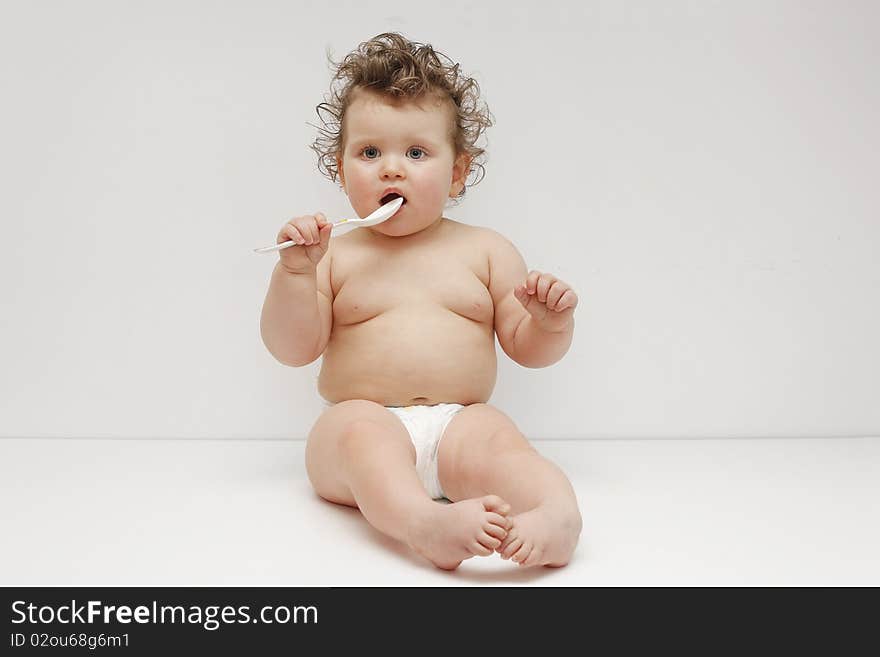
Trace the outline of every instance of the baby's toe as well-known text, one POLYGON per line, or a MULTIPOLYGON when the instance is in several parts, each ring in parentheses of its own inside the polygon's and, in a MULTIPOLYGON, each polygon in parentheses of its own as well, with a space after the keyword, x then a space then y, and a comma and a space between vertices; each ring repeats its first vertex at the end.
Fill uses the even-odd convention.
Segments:
POLYGON ((509 531, 507 535, 502 541, 501 544, 497 550, 500 555, 510 544, 516 538, 509 531))
POLYGON ((493 511, 503 516, 510 512, 510 505, 497 495, 488 495, 481 498, 484 508, 488 511, 493 511))
POLYGON ((519 564, 525 567, 540 565, 543 554, 543 550, 541 548, 535 547, 526 559, 519 564))
POLYGON ((493 550, 488 548, 480 543, 479 541, 475 540, 470 544, 470 549, 471 553, 480 556, 487 556, 492 554, 493 550))
POLYGON ((501 555, 504 560, 509 559, 522 547, 523 543, 522 539, 518 537, 514 537, 507 543, 506 547, 502 545, 501 551, 501 555))
POLYGON ((533 545, 529 542, 524 542, 522 546, 515 552, 511 558, 511 560, 517 563, 523 563, 527 559, 533 548, 533 545))
POLYGON ((478 538, 478 542, 484 546, 490 549, 490 552, 494 552, 495 549, 500 546, 501 542, 502 541, 498 539, 485 533, 478 538))
POLYGON ((488 522, 506 530, 510 527, 512 523, 509 518, 493 512, 486 512, 486 518, 488 522))
POLYGON ((518 527, 512 526, 507 530, 506 536, 502 540, 502 545, 499 547, 499 551, 503 551, 515 540, 519 537, 518 527))
POLYGON ((483 525, 482 529, 486 533, 493 537, 498 539, 499 545, 506 538, 508 533, 506 529, 493 524, 487 524, 489 523, 483 525))

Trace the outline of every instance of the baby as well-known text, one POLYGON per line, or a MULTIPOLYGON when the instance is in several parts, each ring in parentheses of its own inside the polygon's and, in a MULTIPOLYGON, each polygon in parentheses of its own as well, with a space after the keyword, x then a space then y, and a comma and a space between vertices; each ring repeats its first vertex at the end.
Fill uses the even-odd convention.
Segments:
POLYGON ((304 366, 324 356, 317 387, 327 406, 309 433, 305 466, 316 493, 328 501, 356 507, 376 529, 405 543, 439 568, 453 570, 465 559, 497 553, 521 566, 562 566, 570 561, 582 527, 576 496, 565 474, 533 448, 507 415, 488 404, 496 379, 495 335, 506 355, 527 368, 547 367, 560 359, 571 345, 577 296, 571 287, 551 274, 528 270, 518 250, 493 229, 464 224, 441 216, 448 199, 464 196, 466 180, 483 152, 474 142, 491 121, 487 110, 477 107, 478 85, 442 54, 394 33, 384 33, 361 45, 338 65, 334 79, 344 83, 319 109, 331 113, 313 147, 319 155, 319 167, 341 185, 357 215, 364 217, 393 198, 403 197, 405 203, 390 220, 331 239, 332 226, 321 213, 293 218, 281 228, 276 241, 294 240, 298 245, 280 251, 262 310, 260 335, 271 354, 285 366, 304 366))

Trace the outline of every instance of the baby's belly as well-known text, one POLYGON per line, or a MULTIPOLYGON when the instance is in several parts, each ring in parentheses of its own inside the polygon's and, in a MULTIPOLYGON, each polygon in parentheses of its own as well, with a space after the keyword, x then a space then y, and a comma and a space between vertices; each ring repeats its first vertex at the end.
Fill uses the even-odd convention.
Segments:
POLYGON ((434 311, 417 313, 391 310, 362 323, 345 326, 335 326, 324 354, 317 390, 327 401, 336 402, 352 399, 367 399, 386 406, 400 406, 445 403, 469 404, 488 401, 495 384, 497 365, 493 327, 439 308, 434 311))

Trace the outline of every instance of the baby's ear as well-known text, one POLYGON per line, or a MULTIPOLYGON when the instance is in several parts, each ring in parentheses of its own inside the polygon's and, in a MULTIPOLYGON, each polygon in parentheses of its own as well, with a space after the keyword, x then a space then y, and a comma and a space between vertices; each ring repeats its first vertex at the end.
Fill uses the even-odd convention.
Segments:
POLYGON ((344 173, 343 162, 341 158, 337 156, 336 159, 336 165, 338 174, 340 181, 343 186, 345 185, 345 178, 344 173))
POLYGON ((473 158, 467 152, 458 154, 453 165, 452 188, 450 191, 452 196, 457 196, 466 183, 467 177, 470 171, 470 165, 473 158))

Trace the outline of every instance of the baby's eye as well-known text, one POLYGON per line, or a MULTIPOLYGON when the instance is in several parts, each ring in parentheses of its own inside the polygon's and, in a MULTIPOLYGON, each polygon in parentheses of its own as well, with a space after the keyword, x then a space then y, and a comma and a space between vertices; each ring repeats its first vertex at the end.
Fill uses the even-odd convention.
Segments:
POLYGON ((362 150, 362 154, 368 159, 375 159, 378 155, 378 148, 371 146, 367 146, 362 150), (375 153, 374 155, 370 155, 370 153, 375 153))
POLYGON ((418 160, 423 158, 424 154, 423 148, 416 147, 412 147, 409 151, 410 156, 414 159, 418 160))

